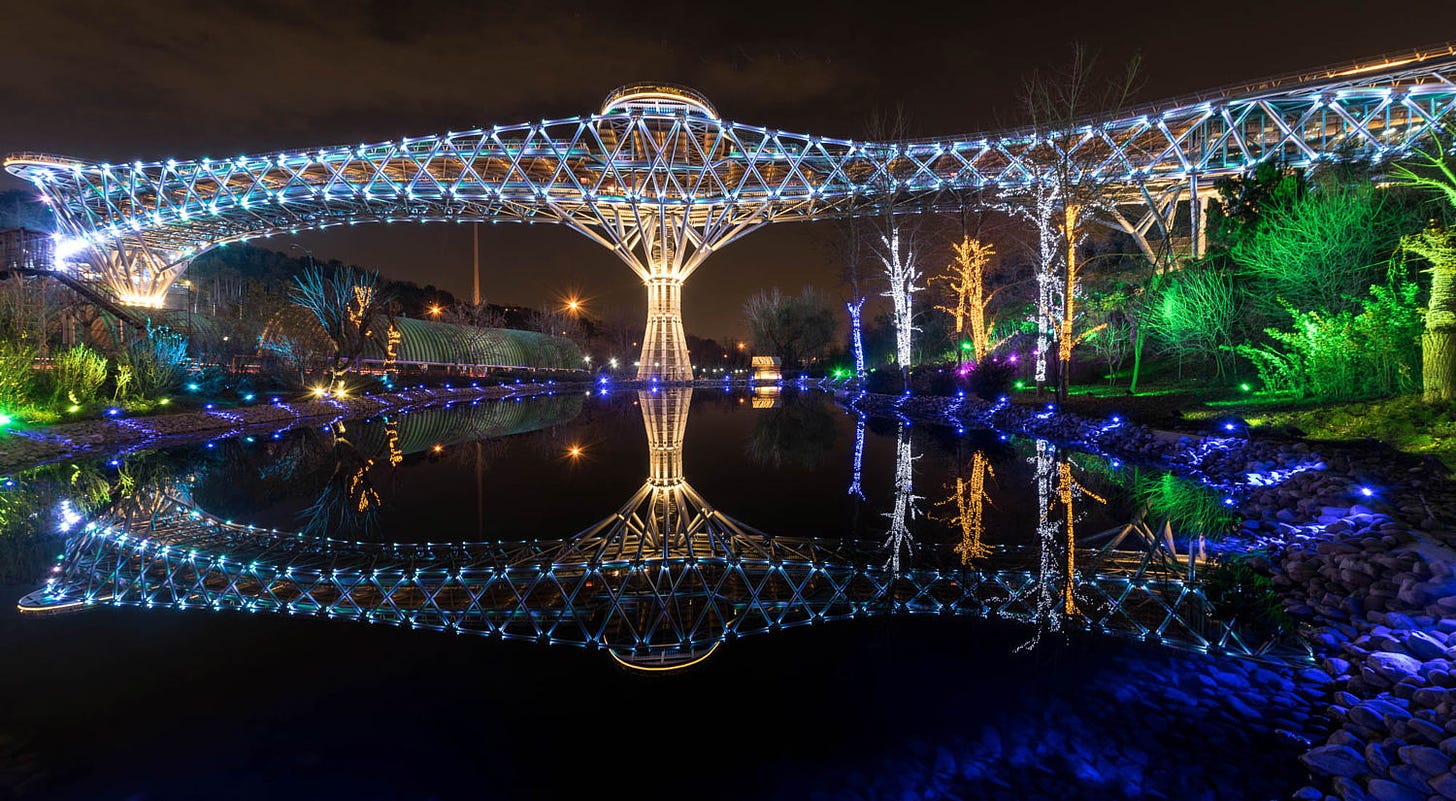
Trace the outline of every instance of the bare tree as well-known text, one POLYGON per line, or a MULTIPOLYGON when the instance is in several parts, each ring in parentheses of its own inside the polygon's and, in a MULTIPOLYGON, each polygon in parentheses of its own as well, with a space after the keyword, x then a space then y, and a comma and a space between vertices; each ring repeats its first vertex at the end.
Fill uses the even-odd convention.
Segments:
POLYGON ((384 321, 387 299, 379 285, 378 273, 374 271, 361 271, 351 267, 340 269, 326 269, 312 264, 295 277, 289 300, 311 313, 323 328, 335 347, 330 366, 331 382, 336 387, 341 377, 360 356, 366 344, 374 335, 374 323, 384 321))
POLYGON ((1049 294, 1061 297, 1056 312, 1056 336, 1058 348, 1058 396, 1064 400, 1068 389, 1080 268, 1077 252, 1082 224, 1089 216, 1110 203, 1108 179, 1097 168, 1108 158, 1110 146, 1101 138, 1099 123, 1115 117, 1124 109, 1137 86, 1140 58, 1134 55, 1120 76, 1106 81, 1097 79, 1097 56, 1081 44, 1074 44, 1070 63, 1062 69, 1045 72, 1034 71, 1024 84, 1022 98, 1038 139, 1027 160, 1039 166, 1032 191, 1038 208, 1033 220, 1042 233, 1043 243, 1052 238, 1062 254, 1060 276, 1049 294))

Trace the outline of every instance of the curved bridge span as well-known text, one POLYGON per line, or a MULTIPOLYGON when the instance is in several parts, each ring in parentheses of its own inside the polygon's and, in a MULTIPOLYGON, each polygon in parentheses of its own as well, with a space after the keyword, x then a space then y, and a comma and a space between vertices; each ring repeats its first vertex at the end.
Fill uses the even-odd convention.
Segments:
POLYGON ((36 153, 11 154, 4 162, 9 172, 34 182, 53 205, 64 231, 92 253, 93 269, 127 303, 154 306, 191 259, 215 246, 272 234, 345 225, 415 221, 556 223, 568 226, 608 248, 645 283, 650 300, 639 377, 691 379, 680 313, 682 284, 712 252, 767 223, 856 216, 891 207, 914 210, 958 203, 965 192, 1024 188, 1044 182, 1056 164, 1072 164, 1081 180, 1115 187, 1129 204, 1143 204, 1162 221, 1182 198, 1200 210, 1199 186, 1273 160, 1298 167, 1342 159, 1382 160, 1397 156, 1456 118, 1456 45, 1443 45, 1374 60, 1312 71, 1152 105, 1116 119, 1094 120, 1065 131, 1023 130, 889 142, 834 139, 724 121, 706 98, 690 89, 662 84, 637 84, 614 91, 597 114, 356 145, 309 148, 230 158, 109 164, 36 153))

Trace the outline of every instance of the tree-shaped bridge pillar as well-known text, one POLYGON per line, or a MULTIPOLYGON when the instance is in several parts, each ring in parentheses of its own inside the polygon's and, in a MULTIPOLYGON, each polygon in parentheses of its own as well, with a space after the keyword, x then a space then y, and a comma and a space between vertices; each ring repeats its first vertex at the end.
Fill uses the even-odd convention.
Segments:
POLYGON ((653 276, 647 283, 647 319, 643 339, 638 372, 638 379, 658 378, 668 381, 691 381, 693 376, 689 353, 686 344, 681 312, 682 280, 673 276, 653 276))

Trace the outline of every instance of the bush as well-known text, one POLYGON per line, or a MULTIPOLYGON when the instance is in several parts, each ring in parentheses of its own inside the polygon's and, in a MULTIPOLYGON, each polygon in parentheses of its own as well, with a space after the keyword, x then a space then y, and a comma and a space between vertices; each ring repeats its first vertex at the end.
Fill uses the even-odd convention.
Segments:
POLYGON ((1224 375, 1226 355, 1239 315, 1238 295, 1232 277, 1222 270, 1209 266, 1195 266, 1165 279, 1156 288, 1144 313, 1144 324, 1163 350, 1177 358, 1180 372, 1185 359, 1212 360, 1219 376, 1224 375))
POLYGON ((1230 531, 1239 519, 1223 502, 1220 493, 1199 483, 1167 473, 1153 477, 1136 470, 1133 474, 1132 495, 1138 504, 1146 506, 1147 512, 1144 517, 1151 523, 1166 521, 1175 533, 1188 536, 1211 535, 1230 531))
POLYGON ((960 389, 954 367, 928 367, 913 370, 911 374, 911 389, 914 394, 945 397, 957 394, 960 389))
POLYGON ((38 351, 36 345, 27 340, 16 338, 0 338, 0 405, 6 410, 15 410, 30 403, 33 399, 35 384, 34 361, 38 351))
POLYGON ((1213 614, 1217 619, 1240 622, 1262 633, 1287 632, 1294 628, 1294 621, 1286 611, 1270 578, 1260 573, 1244 557, 1233 557, 1204 570, 1204 594, 1213 605, 1213 614))
POLYGON ((143 398, 154 398, 175 390, 180 384, 185 372, 186 342, 184 337, 166 328, 149 328, 145 338, 135 340, 124 348, 119 358, 118 371, 119 375, 118 388, 119 394, 126 394, 126 384, 136 396, 143 398), (124 370, 129 379, 124 382, 119 379, 124 370))
POLYGON ((1007 360, 994 357, 987 357, 974 365, 968 377, 968 386, 973 393, 984 400, 993 400, 1009 392, 1016 375, 1016 366, 1007 360))
POLYGON ((1251 361, 1266 389, 1300 398, 1313 397, 1328 400, 1345 400, 1396 395, 1416 389, 1420 384, 1419 374, 1421 319, 1417 304, 1418 284, 1409 281, 1390 288, 1373 286, 1358 315, 1350 310, 1329 314, 1312 311, 1301 313, 1287 307, 1295 325, 1289 330, 1265 329, 1272 342, 1264 345, 1240 345, 1232 349, 1251 361))
POLYGON ((108 370, 108 359, 86 346, 79 344, 55 356, 52 367, 53 403, 67 401, 71 404, 88 405, 94 401, 98 391, 106 379, 108 370))
POLYGON ((865 391, 874 394, 901 394, 905 388, 899 368, 895 365, 881 365, 867 373, 865 381, 865 391))

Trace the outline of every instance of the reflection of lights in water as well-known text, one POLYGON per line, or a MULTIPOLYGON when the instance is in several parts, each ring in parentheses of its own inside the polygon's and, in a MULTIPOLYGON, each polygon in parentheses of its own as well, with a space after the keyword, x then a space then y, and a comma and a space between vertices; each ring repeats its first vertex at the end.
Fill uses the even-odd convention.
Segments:
POLYGON ((866 415, 860 414, 857 419, 851 484, 848 490, 848 494, 864 499, 861 483, 862 469, 866 427, 866 415))
POLYGON ((953 548, 954 552, 959 554, 963 565, 969 566, 976 560, 985 558, 991 554, 991 548, 983 543, 984 526, 983 513, 985 504, 988 500, 985 490, 985 480, 987 476, 995 477, 985 453, 978 450, 972 457, 969 476, 956 476, 953 493, 938 504, 948 506, 954 504, 956 514, 944 522, 960 528, 962 541, 953 548))
POLYGON ((922 499, 913 494, 913 463, 918 458, 913 455, 909 434, 902 423, 897 439, 897 451, 895 485, 895 501, 893 511, 886 514, 891 523, 883 546, 890 549, 890 556, 884 565, 897 577, 900 573, 902 552, 907 555, 913 552, 913 536, 907 525, 919 514, 915 502, 922 499))
POLYGON ((60 504, 57 513, 60 521, 57 530, 63 533, 69 532, 83 517, 74 510, 69 499, 63 499, 60 504))
POLYGON ((431 448, 432 453, 438 454, 442 453, 444 449, 443 445, 439 444, 434 444, 431 448))

